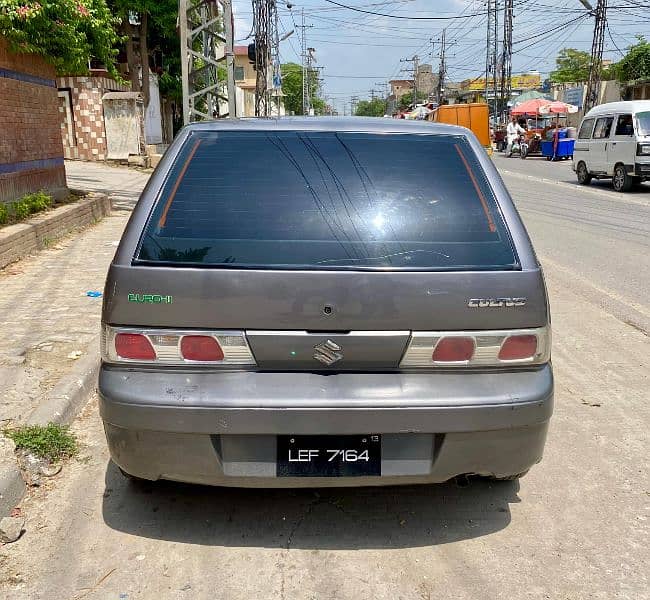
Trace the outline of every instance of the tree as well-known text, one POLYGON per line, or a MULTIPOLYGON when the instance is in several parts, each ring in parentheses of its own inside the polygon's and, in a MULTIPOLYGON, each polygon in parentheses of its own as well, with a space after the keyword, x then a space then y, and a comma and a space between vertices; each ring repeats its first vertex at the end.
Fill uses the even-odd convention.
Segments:
MULTIPOLYGON (((399 109, 403 111, 409 108, 413 103, 413 92, 409 92, 402 96, 399 101, 399 109)), ((424 102, 428 96, 422 92, 418 92, 417 97, 418 102, 424 102)))
POLYGON ((357 116, 367 116, 380 117, 386 114, 387 104, 384 99, 376 98, 369 100, 362 100, 357 104, 355 114, 357 116))
MULTIPOLYGON (((303 115, 303 106, 302 91, 303 83, 302 66, 295 63, 287 63, 281 65, 282 81, 282 90, 284 97, 284 104, 286 112, 289 114, 303 115)), ((311 96, 310 100, 315 114, 322 114, 325 108, 325 102, 317 96, 318 84, 318 78, 316 70, 312 70, 309 74, 311 96)))
POLYGON ((591 62, 591 57, 590 53, 570 48, 563 48, 556 59, 557 69, 550 73, 550 80, 555 83, 570 83, 588 81, 591 62))
POLYGON ((17 52, 38 54, 54 65, 58 73, 74 75, 87 73, 89 60, 94 59, 103 64, 112 76, 119 78, 115 64, 116 50, 118 39, 115 29, 116 22, 104 0, 49 0, 41 4, 37 1, 15 0, 1 0, 0 5, 0 34, 8 40, 12 49, 17 52))
POLYGON ((624 57, 616 65, 614 69, 616 77, 622 83, 639 79, 650 78, 650 43, 641 35, 637 35, 637 43, 631 46, 624 57))

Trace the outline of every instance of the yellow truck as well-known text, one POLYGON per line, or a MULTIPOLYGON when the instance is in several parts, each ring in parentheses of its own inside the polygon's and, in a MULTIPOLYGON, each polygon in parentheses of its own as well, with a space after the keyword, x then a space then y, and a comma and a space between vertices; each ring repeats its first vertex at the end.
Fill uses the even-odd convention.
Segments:
POLYGON ((480 142, 486 149, 488 154, 492 155, 492 143, 489 125, 489 106, 485 103, 471 103, 467 104, 463 104, 441 105, 426 117, 431 121, 456 125, 468 128, 474 133, 480 142))

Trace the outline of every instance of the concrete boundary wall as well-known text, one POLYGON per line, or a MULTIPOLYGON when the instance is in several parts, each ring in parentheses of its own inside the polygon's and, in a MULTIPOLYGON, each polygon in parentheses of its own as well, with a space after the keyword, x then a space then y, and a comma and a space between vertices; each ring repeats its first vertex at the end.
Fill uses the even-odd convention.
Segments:
POLYGON ((65 205, 33 217, 26 222, 13 225, 0 229, 0 269, 28 255, 43 249, 57 239, 78 228, 87 226, 102 219, 111 212, 111 201, 109 197, 104 195, 90 195, 73 204, 65 205))

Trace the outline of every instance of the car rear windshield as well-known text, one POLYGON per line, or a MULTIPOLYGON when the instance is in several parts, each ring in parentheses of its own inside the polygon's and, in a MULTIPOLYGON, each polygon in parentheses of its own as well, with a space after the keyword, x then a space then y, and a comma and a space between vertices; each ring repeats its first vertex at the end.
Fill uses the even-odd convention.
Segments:
POLYGON ((280 131, 193 132, 180 151, 159 196, 142 237, 135 261, 160 264, 247 268, 330 269, 422 269, 428 270, 515 269, 516 260, 509 236, 484 173, 471 146, 463 136, 280 131))

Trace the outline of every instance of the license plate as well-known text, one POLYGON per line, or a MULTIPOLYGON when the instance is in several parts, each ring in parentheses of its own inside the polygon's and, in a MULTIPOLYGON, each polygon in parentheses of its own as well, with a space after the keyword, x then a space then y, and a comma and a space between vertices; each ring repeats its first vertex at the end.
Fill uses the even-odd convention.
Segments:
POLYGON ((381 439, 379 435, 307 436, 300 435, 290 436, 277 436, 277 460, 276 473, 278 477, 346 477, 381 476, 381 439))

